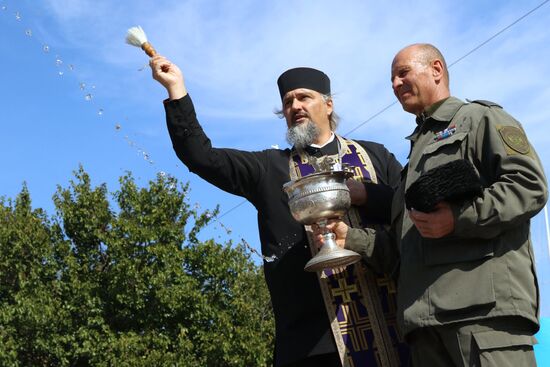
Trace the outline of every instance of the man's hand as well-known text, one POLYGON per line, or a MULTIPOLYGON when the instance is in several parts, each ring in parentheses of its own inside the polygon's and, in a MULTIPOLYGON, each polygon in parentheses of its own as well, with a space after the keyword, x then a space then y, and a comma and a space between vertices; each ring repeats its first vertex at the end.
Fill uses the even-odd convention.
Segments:
POLYGON ((366 189, 364 184, 354 179, 349 179, 345 181, 350 192, 351 204, 357 206, 361 206, 366 204, 367 200, 367 194, 366 189))
POLYGON ((152 70, 153 78, 166 88, 168 92, 170 100, 179 99, 183 97, 187 94, 182 73, 178 66, 172 63, 167 59, 159 54, 151 58, 149 64, 152 70))
POLYGON ((322 228, 315 224, 311 226, 313 232, 313 236, 315 245, 319 248, 324 244, 323 238, 323 234, 327 233, 332 232, 336 235, 336 242, 339 247, 344 248, 347 235, 349 227, 343 221, 335 219, 330 219, 327 223, 326 227, 322 228))
POLYGON ((422 237, 429 238, 440 238, 446 236, 454 231, 454 217, 450 205, 446 202, 441 202, 436 205, 436 210, 429 213, 424 213, 413 209, 409 211, 409 215, 422 237))

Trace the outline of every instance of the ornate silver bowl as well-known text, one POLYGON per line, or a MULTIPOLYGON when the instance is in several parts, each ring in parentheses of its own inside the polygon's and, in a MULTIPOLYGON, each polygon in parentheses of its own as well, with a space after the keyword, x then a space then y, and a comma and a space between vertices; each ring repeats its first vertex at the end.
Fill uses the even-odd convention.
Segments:
MULTIPOLYGON (((289 205, 291 213, 296 220, 305 225, 318 224, 321 228, 325 227, 328 219, 341 218, 345 215, 351 204, 349 191, 345 180, 353 175, 347 171, 327 171, 325 172, 317 172, 299 179, 285 183, 283 187, 289 198, 289 205)), ((320 271, 326 268, 332 268, 346 266, 360 260, 361 256, 355 252, 341 248, 335 243, 335 234, 325 230, 323 237, 323 245, 320 250, 305 266, 305 271, 320 271)))

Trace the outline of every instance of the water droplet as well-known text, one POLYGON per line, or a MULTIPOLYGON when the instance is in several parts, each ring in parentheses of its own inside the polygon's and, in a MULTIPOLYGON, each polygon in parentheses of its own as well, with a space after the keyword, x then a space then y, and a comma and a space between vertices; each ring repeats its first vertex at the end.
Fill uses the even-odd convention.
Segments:
POLYGON ((142 71, 147 67, 150 65, 146 64, 144 66, 138 69, 138 71, 142 71))
POLYGON ((1 9, 4 11, 7 10, 7 6, 6 5, 2 5, 1 9))
POLYGON ((98 111, 98 115, 101 116, 104 114, 104 110, 100 108, 98 111))
POLYGON ((93 97, 92 94, 86 94, 84 97, 86 101, 91 101, 93 97))
POLYGON ((116 124, 115 127, 115 128, 117 131, 121 129, 121 125, 120 124, 116 124))
POLYGON ((84 90, 86 88, 86 84, 82 82, 78 84, 80 85, 79 86, 80 90, 84 90))
POLYGON ((277 258, 277 256, 275 255, 274 255, 267 257, 268 256, 263 256, 263 258, 266 262, 271 263, 269 262, 274 262, 277 258))
POLYGON ((91 85, 91 88, 94 89, 97 87, 95 85, 91 85))
POLYGON ((25 32, 26 35, 30 37, 32 37, 32 31, 31 29, 27 29, 25 32))
POLYGON ((143 156, 145 160, 149 160, 150 159, 149 155, 145 152, 143 152, 143 156))
POLYGON ((59 71, 58 74, 59 76, 63 76, 64 74, 64 72, 63 71, 59 71))
POLYGON ((73 64, 69 64, 68 67, 69 70, 72 71, 74 70, 74 65, 73 64))
POLYGON ((43 52, 48 53, 49 53, 50 49, 48 45, 43 45, 42 50, 43 48, 43 52))
POLYGON ((57 67, 60 67, 63 63, 63 61, 58 57, 60 56, 56 56, 56 58, 55 62, 57 67))
POLYGON ((17 21, 21 21, 21 16, 19 12, 16 12, 15 14, 15 18, 17 21))

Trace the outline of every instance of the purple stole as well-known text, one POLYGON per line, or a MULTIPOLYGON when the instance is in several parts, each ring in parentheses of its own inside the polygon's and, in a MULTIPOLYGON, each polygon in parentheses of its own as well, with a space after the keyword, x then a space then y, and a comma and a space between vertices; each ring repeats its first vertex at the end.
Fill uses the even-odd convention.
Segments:
MULTIPOLYGON (((393 280, 388 276, 375 274, 360 261, 343 269, 327 269, 318 273, 319 282, 331 324, 334 338, 344 367, 372 367, 376 366, 393 367, 406 365, 408 360, 408 350, 397 327, 396 312, 396 287, 393 280)), ((376 173, 369 157, 363 147, 353 141, 337 136, 343 154, 340 162, 354 168, 354 179, 364 182, 377 182, 376 173)), ((305 152, 293 150, 289 164, 291 179, 296 179, 313 173, 314 169, 309 163, 309 158, 305 152)), ((352 227, 364 227, 358 210, 352 206, 344 220, 352 227)), ((312 256, 318 251, 313 244, 310 227, 306 226, 312 256)))

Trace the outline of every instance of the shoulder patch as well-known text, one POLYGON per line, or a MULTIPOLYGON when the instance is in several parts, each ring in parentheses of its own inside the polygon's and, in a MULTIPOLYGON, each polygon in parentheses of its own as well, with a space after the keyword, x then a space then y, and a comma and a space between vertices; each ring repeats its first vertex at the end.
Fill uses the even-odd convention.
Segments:
POLYGON ((519 128, 512 126, 499 126, 498 130, 503 141, 509 148, 516 152, 524 155, 530 153, 530 145, 523 131, 519 128))
POLYGON ((486 100, 471 100, 473 101, 467 100, 468 102, 480 104, 487 107, 497 107, 502 109, 502 106, 494 102, 486 100))

